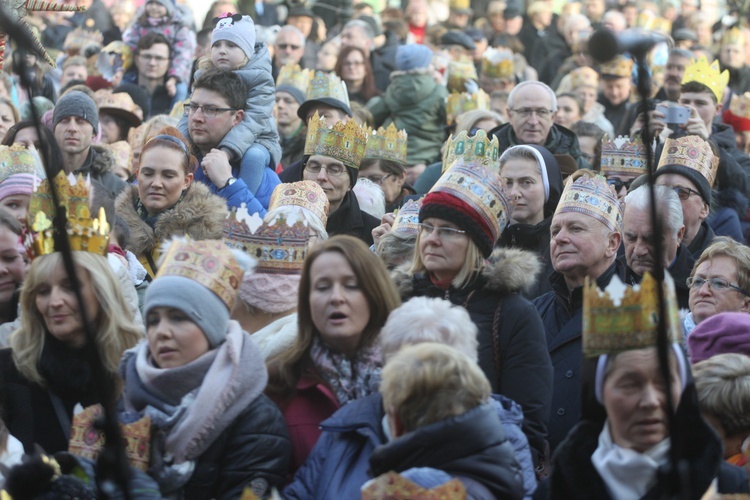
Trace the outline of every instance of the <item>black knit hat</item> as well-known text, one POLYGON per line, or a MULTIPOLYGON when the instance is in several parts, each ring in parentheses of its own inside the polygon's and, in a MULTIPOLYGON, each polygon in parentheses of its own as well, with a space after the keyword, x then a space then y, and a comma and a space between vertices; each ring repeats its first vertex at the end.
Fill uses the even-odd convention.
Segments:
POLYGON ((701 197, 707 204, 711 205, 711 186, 706 178, 697 171, 691 168, 680 165, 668 165, 658 168, 654 175, 654 179, 655 179, 664 174, 677 174, 687 178, 696 186, 701 197))

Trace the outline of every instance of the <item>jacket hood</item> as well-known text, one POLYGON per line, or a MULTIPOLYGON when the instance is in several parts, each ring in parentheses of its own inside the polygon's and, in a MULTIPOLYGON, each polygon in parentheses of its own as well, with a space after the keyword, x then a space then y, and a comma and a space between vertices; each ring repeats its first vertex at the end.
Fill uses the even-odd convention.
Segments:
POLYGON ((95 145, 91 144, 91 151, 92 159, 90 164, 78 170, 82 172, 82 173, 89 172, 96 177, 101 177, 103 174, 112 172, 115 162, 114 156, 109 149, 101 145, 95 145))
POLYGON ((399 107, 413 107, 417 105, 432 94, 437 91, 438 84, 433 79, 431 74, 424 69, 420 69, 408 72, 396 71, 391 74, 391 82, 385 96, 386 102, 391 109, 399 109, 399 107))

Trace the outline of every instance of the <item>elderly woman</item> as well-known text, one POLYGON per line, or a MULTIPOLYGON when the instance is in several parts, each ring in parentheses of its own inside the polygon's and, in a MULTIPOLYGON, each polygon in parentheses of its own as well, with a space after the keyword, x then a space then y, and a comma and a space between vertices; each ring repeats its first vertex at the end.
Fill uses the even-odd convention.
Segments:
POLYGON ((352 401, 376 392, 380 381, 381 357, 376 340, 390 312, 400 304, 399 297, 382 262, 360 241, 352 237, 338 236, 315 246, 305 260, 299 287, 298 313, 298 334, 293 347, 268 360, 270 377, 268 393, 277 403, 284 413, 294 449, 292 473, 302 465, 321 434, 320 423, 342 406, 352 401))

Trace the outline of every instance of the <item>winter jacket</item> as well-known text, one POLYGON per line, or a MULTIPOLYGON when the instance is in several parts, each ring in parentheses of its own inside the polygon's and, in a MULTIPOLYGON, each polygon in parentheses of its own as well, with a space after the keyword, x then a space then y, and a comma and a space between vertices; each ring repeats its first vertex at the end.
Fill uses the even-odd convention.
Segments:
POLYGON ((386 127, 393 122, 397 128, 407 130, 407 164, 412 165, 422 163, 428 165, 439 159, 441 147, 445 139, 444 129, 446 122, 445 100, 448 92, 445 87, 435 82, 430 72, 424 69, 409 71, 394 71, 391 75, 391 82, 384 95, 372 99, 366 107, 373 115, 376 126, 386 127))
POLYGON ((136 210, 136 205, 139 200, 137 186, 132 186, 116 199, 116 214, 123 218, 130 230, 130 240, 127 249, 134 253, 153 279, 156 273, 155 265, 158 261, 161 250, 159 246, 173 236, 188 236, 196 240, 221 239, 223 223, 227 213, 226 203, 223 199, 210 193, 207 187, 199 183, 193 182, 179 202, 173 207, 156 216, 155 225, 152 227, 140 217, 136 210))
POLYGON ((604 107, 604 116, 612 125, 616 131, 620 132, 622 124, 624 123, 629 109, 627 100, 624 101, 617 105, 613 105, 603 94, 600 94, 597 102, 604 107))
POLYGON ((554 269, 552 265, 550 254, 550 229, 552 216, 535 225, 525 224, 514 224, 508 227, 502 234, 497 244, 499 247, 521 249, 535 252, 541 264, 541 271, 537 276, 533 285, 523 294, 531 300, 544 294, 551 290, 549 278, 554 269))
POLYGON ((523 483, 522 474, 511 444, 506 438, 504 429, 492 404, 487 402, 459 415, 418 428, 376 448, 369 460, 373 476, 378 476, 390 471, 403 472, 414 467, 429 467, 444 471, 453 476, 465 476, 490 490, 495 498, 518 499, 523 498, 523 483))
MULTIPOLYGON (((543 146, 553 154, 567 154, 573 157, 580 168, 590 169, 591 167, 583 157, 580 148, 576 135, 568 129, 560 125, 554 124, 551 128, 546 142, 543 146)), ((518 140, 514 132, 510 123, 506 123, 492 130, 490 134, 496 136, 499 141, 499 151, 503 152, 510 147, 521 144, 518 140)))
POLYGON ((283 169, 290 167, 294 163, 302 160, 304 153, 304 147, 307 133, 307 129, 302 123, 299 129, 295 134, 288 138, 280 137, 280 144, 282 152, 280 163, 283 169))
POLYGON ((706 221, 703 221, 697 234, 688 246, 688 249, 696 260, 698 260, 703 252, 713 241, 715 237, 715 234, 712 229, 707 223, 706 221))
POLYGON ((530 443, 535 464, 544 447, 543 442, 547 433, 547 423, 552 393, 552 369, 544 337, 544 327, 532 304, 520 295, 532 286, 540 267, 538 258, 530 252, 520 250, 499 248, 494 250, 485 268, 468 287, 457 290, 451 286, 448 290, 443 290, 434 285, 426 274, 411 275, 406 267, 397 268, 392 275, 404 301, 416 296, 439 297, 466 308, 478 331, 478 343, 479 364, 491 384, 493 393, 500 394, 520 404, 524 412, 524 422, 523 429, 530 443))
POLYGON ((395 58, 397 50, 401 43, 397 36, 390 30, 386 30, 384 34, 386 37, 386 41, 383 46, 374 48, 371 54, 371 62, 376 88, 382 92, 386 91, 391 83, 391 77, 396 68, 395 58))
MULTIPOLYGON (((149 95, 149 115, 144 117, 144 121, 158 115, 169 115, 174 105, 174 98, 168 94, 165 85, 168 75, 165 75, 164 82, 155 88, 152 94, 149 95)), ((123 75, 122 83, 130 83, 138 85, 139 74, 137 68, 134 66, 123 75)))
POLYGON ((730 76, 728 85, 733 93, 740 95, 750 90, 750 67, 746 66, 742 66, 741 68, 731 68, 719 63, 722 70, 728 70, 730 76))
POLYGON ((113 170, 115 163, 114 157, 110 150, 104 146, 92 145, 86 160, 81 167, 73 172, 74 175, 90 176, 91 178, 99 181, 109 190, 113 197, 116 197, 127 188, 127 183, 114 174, 113 170))
POLYGON ((329 215, 326 226, 326 230, 331 237, 341 234, 347 234, 356 237, 364 242, 369 246, 373 244, 372 231, 374 228, 380 225, 379 219, 361 210, 356 197, 351 190, 346 194, 341 204, 338 209, 329 215))

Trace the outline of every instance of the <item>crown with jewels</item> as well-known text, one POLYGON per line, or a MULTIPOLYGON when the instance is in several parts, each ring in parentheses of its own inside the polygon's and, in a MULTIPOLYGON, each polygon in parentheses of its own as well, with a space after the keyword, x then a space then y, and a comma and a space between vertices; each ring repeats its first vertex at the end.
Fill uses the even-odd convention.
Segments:
POLYGON ((482 58, 481 71, 483 77, 496 78, 501 78, 510 79, 514 77, 514 56, 512 50, 505 48, 495 48, 491 47, 484 51, 482 58))
POLYGON ((664 145, 657 169, 670 165, 676 165, 686 167, 696 171, 706 178, 709 184, 713 187, 719 165, 719 157, 715 156, 709 143, 696 135, 688 135, 675 139, 667 138, 664 145))
POLYGON ((467 93, 452 92, 446 99, 446 107, 447 125, 453 124, 458 116, 465 112, 478 109, 485 110, 490 110, 490 99, 488 93, 480 89, 471 94, 467 93))
POLYGON ((392 232, 416 236, 419 230, 419 213, 424 196, 416 200, 409 200, 399 209, 395 212, 395 219, 391 229, 392 232))
POLYGON ((310 79, 306 89, 306 101, 324 98, 330 98, 335 99, 344 103, 350 107, 350 102, 346 85, 339 77, 332 73, 326 73, 318 70, 310 79))
POLYGON ((574 90, 585 86, 598 88, 599 84, 599 75, 593 68, 586 66, 580 67, 573 70, 569 73, 570 78, 569 80, 571 89, 574 90))
POLYGON ((30 232, 30 238, 27 242, 27 249, 31 257, 49 254, 56 251, 53 221, 60 213, 63 209, 67 215, 67 233, 72 251, 86 251, 106 256, 108 246, 110 227, 106 219, 104 208, 100 208, 96 217, 91 216, 89 206, 89 182, 79 175, 77 179, 71 174, 67 177, 61 170, 52 181, 56 188, 60 206, 54 206, 49 179, 44 179, 32 193, 29 206, 27 226, 30 232))
POLYGON ((10 146, 0 145, 0 184, 13 175, 22 174, 33 175, 40 179, 46 178, 44 169, 36 152, 27 148, 23 145, 19 143, 15 143, 10 146))
POLYGON ((568 178, 555 213, 583 213, 600 221, 612 231, 620 232, 622 228, 623 214, 623 208, 611 186, 609 186, 605 177, 589 171, 580 170, 568 178))
POLYGON ((442 500, 448 499, 455 500, 464 500, 468 498, 465 486, 456 478, 430 489, 424 488, 398 473, 391 471, 367 482, 362 488, 362 500, 399 499, 442 500))
POLYGON ((709 88, 714 94, 718 102, 721 102, 730 77, 728 70, 720 71, 718 59, 709 64, 705 56, 701 56, 698 60, 693 59, 686 69, 681 83, 684 84, 691 82, 697 82, 702 84, 709 88))
POLYGON ((313 181, 305 180, 292 183, 284 183, 276 186, 271 196, 268 209, 269 212, 282 206, 298 206, 308 210, 318 217, 324 227, 326 227, 330 204, 324 191, 320 185, 313 181))
POLYGON ((470 58, 464 56, 456 60, 449 61, 447 71, 447 89, 450 91, 454 91, 461 92, 466 90, 466 82, 470 80, 478 81, 478 77, 476 67, 470 58))
POLYGON ((600 66, 600 74, 603 76, 618 77, 616 78, 632 77, 633 60, 622 55, 617 55, 616 57, 600 66))
POLYGON ((620 136, 610 141, 606 135, 602 138, 601 153, 601 171, 605 176, 634 175, 638 176, 647 172, 646 153, 646 148, 639 134, 632 140, 627 136, 620 136))
POLYGON ((303 155, 321 155, 330 157, 340 161, 346 166, 358 170, 367 146, 370 130, 369 126, 361 126, 354 120, 340 121, 329 127, 325 119, 319 117, 317 110, 308 124, 308 131, 303 155))
POLYGON ((369 137, 364 158, 374 158, 393 161, 405 164, 407 161, 407 134, 405 130, 398 130, 392 122, 387 128, 380 127, 377 131, 373 130, 373 134, 369 137))
POLYGON ((280 70, 276 82, 276 86, 289 85, 296 88, 305 94, 309 87, 310 80, 314 72, 309 69, 303 69, 297 64, 285 64, 280 70))
POLYGON ((442 172, 445 172, 461 158, 468 162, 478 162, 487 168, 494 171, 499 170, 499 144, 496 136, 489 138, 484 130, 479 130, 471 137, 467 131, 462 131, 455 136, 451 135, 447 141, 443 157, 442 172))
MULTIPOLYGON (((586 277, 583 293, 583 352, 586 357, 590 357, 656 346, 659 313, 658 298, 658 283, 650 273, 646 271, 640 284, 632 287, 623 284, 618 277, 614 276, 604 291, 600 291, 595 281, 586 277)), ((681 332, 674 282, 669 273, 665 271, 663 286, 666 316, 666 327, 671 343, 680 342, 681 332)))
POLYGON ((643 30, 647 30, 665 34, 670 34, 672 29, 672 22, 665 18, 654 15, 651 11, 646 10, 639 14, 636 20, 635 27, 643 30))
POLYGON ((721 46, 730 45, 739 45, 744 47, 745 43, 745 34, 743 30, 739 27, 735 26, 735 27, 725 31, 722 36, 721 41, 721 46))
POLYGON ((730 103, 729 109, 725 110, 723 114, 723 122, 732 127, 736 132, 745 131, 750 131, 750 92, 745 92, 743 95, 733 94, 730 103))

